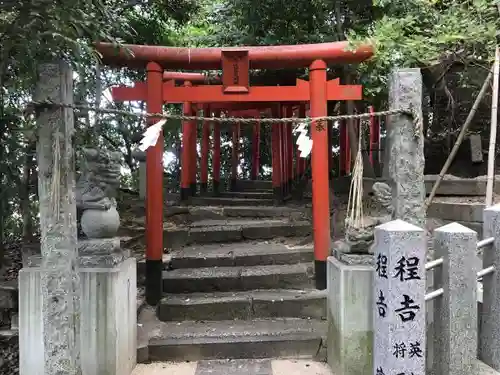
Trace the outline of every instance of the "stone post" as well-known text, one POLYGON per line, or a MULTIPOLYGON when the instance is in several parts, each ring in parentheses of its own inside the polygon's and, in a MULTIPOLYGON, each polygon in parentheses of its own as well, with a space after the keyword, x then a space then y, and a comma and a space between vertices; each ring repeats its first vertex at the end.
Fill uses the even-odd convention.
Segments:
POLYGON ((469 137, 470 146, 471 158, 472 163, 481 163, 485 160, 484 159, 482 144, 482 139, 480 134, 471 134, 469 137))
MULTIPOLYGON (((384 168, 387 168, 386 175, 388 182, 392 189, 394 212, 394 218, 403 220, 420 227, 425 227, 425 215, 424 202, 426 193, 424 179, 424 164, 425 166, 422 126, 416 126, 414 119, 407 115, 401 114, 389 116, 385 146, 386 150, 385 155, 384 168)), ((418 119, 422 119, 422 77, 419 69, 401 69, 393 72, 390 77, 389 109, 397 109, 410 110, 418 115, 418 119)))
MULTIPOLYGON (((38 130, 37 158, 39 171, 38 176, 40 211, 41 245, 41 263, 37 293, 31 298, 22 298, 30 295, 32 285, 22 282, 26 274, 25 269, 21 270, 19 285, 20 303, 20 373, 24 375, 77 375, 81 374, 80 349, 80 328, 79 324, 80 310, 80 283, 77 268, 77 232, 75 190, 74 152, 72 145, 74 126, 73 109, 48 106, 37 108, 36 119, 38 130), (39 319, 35 322, 30 321, 30 305, 36 305, 39 310, 38 315, 39 319)), ((64 62, 40 65, 37 87, 34 96, 35 101, 49 100, 58 103, 73 104, 73 92, 72 69, 64 62)))
POLYGON ((433 373, 441 375, 468 375, 472 373, 473 364, 477 356, 477 278, 476 259, 477 233, 469 228, 457 223, 452 223, 434 230, 434 248, 437 258, 443 258, 443 264, 434 271, 435 288, 443 288, 444 294, 434 300, 434 362, 433 373))
POLYGON ((373 375, 397 375, 402 374, 425 375, 426 324, 425 319, 425 284, 426 242, 425 231, 409 223, 399 220, 395 220, 376 227, 374 248, 376 261, 373 292, 374 300, 372 306, 374 323, 373 370, 373 375))
POLYGON ((146 173, 146 152, 143 152, 139 150, 137 150, 133 152, 133 157, 139 161, 139 196, 142 200, 146 198, 146 180, 147 182, 146 173))
POLYGON ((497 371, 500 371, 500 324, 499 320, 500 310, 500 203, 484 210, 483 218, 484 224, 483 234, 485 238, 493 236, 495 237, 493 248, 485 248, 483 251, 483 268, 494 266, 497 271, 483 277, 483 298, 481 316, 481 327, 479 339, 479 359, 497 371))
MULTIPOLYGON (((50 107, 38 109, 37 120, 39 127, 38 153, 41 241, 41 256, 34 255, 28 258, 19 276, 20 375, 130 375, 136 363, 137 346, 136 263, 129 250, 120 249, 120 240, 116 235, 120 221, 115 198, 116 189, 119 185, 121 152, 109 153, 99 149, 82 149, 85 160, 83 171, 75 185, 71 138, 73 134, 73 112, 69 109, 50 107), (77 216, 85 237, 77 238, 77 216)), ((72 72, 65 64, 50 64, 42 67, 35 100, 50 100, 54 102, 70 103, 72 99, 72 72)))

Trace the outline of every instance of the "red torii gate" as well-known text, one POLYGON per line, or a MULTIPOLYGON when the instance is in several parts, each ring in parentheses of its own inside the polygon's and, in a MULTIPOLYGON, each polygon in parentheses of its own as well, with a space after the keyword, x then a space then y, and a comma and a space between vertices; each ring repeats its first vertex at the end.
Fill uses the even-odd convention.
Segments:
MULTIPOLYGON (((281 200, 291 187, 291 182, 295 176, 301 176, 305 170, 305 159, 298 157, 299 153, 297 150, 296 167, 294 172, 293 165, 293 147, 292 124, 288 123, 286 127, 286 133, 280 129, 273 132, 272 149, 272 155, 275 161, 275 165, 273 165, 273 185, 276 200, 281 200)), ((255 120, 253 128, 253 141, 251 179, 256 180, 260 165, 259 157, 260 157, 260 118, 262 114, 266 114, 273 113, 279 115, 281 109, 277 107, 285 108, 287 117, 293 117, 293 104, 289 103, 254 103, 247 102, 243 103, 216 103, 209 106, 210 110, 226 111, 233 116, 245 118, 251 118, 255 120)), ((202 170, 208 163, 204 161, 205 153, 203 150, 208 150, 208 130, 204 125, 202 145, 202 156, 201 186, 205 185, 207 173, 202 170)), ((236 170, 238 163, 237 159, 238 149, 234 147, 233 152, 231 185, 234 187, 236 178, 236 170)), ((236 146, 239 142, 239 125, 233 126, 233 142, 236 146)), ((305 103, 300 103, 298 113, 298 117, 305 117, 305 103)), ((219 154, 220 150, 217 146, 213 149, 214 153, 214 157, 219 154)), ((218 179, 218 174, 214 174, 214 181, 218 179)), ((214 168, 218 171, 218 166, 214 164, 214 168)))
MULTIPOLYGON (((260 122, 261 112, 257 109, 242 109, 238 110, 227 110, 230 116, 255 119, 255 123, 253 127, 253 138, 251 179, 253 180, 257 179, 260 149, 260 122)), ((233 137, 232 142, 233 143, 232 158, 231 188, 234 190, 236 186, 237 176, 237 169, 239 165, 239 144, 241 133, 240 124, 236 123, 232 130, 233 137)))
MULTIPOLYGON (((98 43, 97 50, 102 54, 104 62, 111 65, 147 68, 147 79, 145 83, 136 83, 133 88, 118 87, 113 89, 113 96, 122 100, 146 100, 148 113, 162 113, 163 102, 176 103, 258 102, 310 102, 310 117, 327 116, 327 100, 359 100, 362 96, 362 87, 357 85, 341 85, 338 79, 327 81, 326 72, 328 63, 358 63, 371 57, 373 53, 372 46, 365 45, 351 51, 347 42, 335 42, 306 45, 262 47, 221 48, 182 48, 130 45, 118 49, 112 43, 98 43), (296 86, 249 87, 249 65, 254 69, 309 67, 309 81, 297 80, 296 86), (223 69, 222 85, 174 87, 173 83, 163 82, 163 71, 168 68, 183 69, 223 69)), ((146 299, 149 304, 156 304, 161 298, 162 291, 163 221, 163 170, 162 166, 163 150, 163 137, 161 134, 156 145, 147 150, 147 183, 146 216, 147 239, 146 262, 146 299)), ((313 221, 316 288, 326 289, 326 259, 330 251, 329 180, 328 165, 329 157, 327 128, 322 121, 313 121, 311 130, 313 142, 312 159, 313 189, 313 221)), ((156 123, 158 118, 149 118, 148 124, 156 123)))
MULTIPOLYGON (((269 109, 269 104, 263 103, 254 103, 248 102, 240 103, 234 102, 197 105, 189 102, 184 102, 184 114, 188 116, 194 114, 197 110, 202 109, 205 117, 211 117, 213 113, 217 118, 222 111, 238 115, 240 117, 250 117, 255 118, 256 123, 254 126, 254 143, 258 146, 253 149, 252 166, 252 179, 256 179, 259 167, 259 152, 260 126, 259 119, 261 112, 258 108, 262 110, 269 109)), ((185 144, 189 152, 183 153, 182 169, 181 174, 181 199, 186 199, 196 193, 196 127, 193 122, 188 121, 184 121, 183 126, 183 138, 187 140, 185 144)), ((205 120, 202 129, 200 176, 200 192, 205 193, 208 189, 208 154, 210 149, 209 140, 211 120, 205 120)), ((212 160, 213 172, 212 176, 214 193, 219 193, 220 177, 220 122, 214 122, 214 144, 212 148, 212 160)), ((237 164, 235 159, 238 153, 238 148, 233 148, 233 179, 235 181, 237 164)), ((233 133, 233 144, 237 146, 239 137, 235 127, 233 133)), ((191 83, 185 81, 184 85, 190 87, 191 83)), ((120 100, 119 96, 116 100, 120 100)))
MULTIPOLYGON (((251 175, 252 180, 257 179, 258 172, 260 168, 260 120, 262 113, 269 113, 276 104, 243 102, 245 103, 216 103, 204 107, 206 117, 214 113, 218 115, 221 111, 225 111, 232 116, 254 119, 252 144, 254 145, 252 150, 251 175), (206 110, 211 111, 207 114, 206 110)), ((210 124, 209 119, 203 125, 201 148, 201 176, 200 191, 205 192, 208 180, 208 172, 206 171, 208 164, 208 159, 210 124)), ((218 186, 220 167, 220 136, 218 128, 219 124, 215 122, 214 127, 214 132, 215 144, 213 148, 213 170, 214 192, 218 193, 217 184, 218 186)), ((234 188, 236 184, 236 173, 238 165, 238 158, 237 160, 240 128, 236 123, 233 129, 233 143, 234 145, 232 159, 232 170, 231 187, 234 188)), ((280 150, 273 149, 273 156, 281 158, 292 172, 290 175, 290 181, 293 175, 293 165, 291 157, 285 160, 281 157, 289 154, 280 155, 280 150)), ((277 200, 281 200, 286 181, 275 181, 275 196, 277 200)), ((301 175, 305 169, 305 159, 297 160, 296 171, 297 176, 301 175)), ((273 176, 278 177, 282 175, 277 170, 278 167, 281 171, 282 166, 278 165, 273 168, 273 176)), ((293 150, 292 138, 291 136, 285 140, 289 143, 286 147, 293 150)), ((284 142, 284 139, 280 139, 279 142, 284 142)), ((292 156, 292 151, 288 153, 292 156)), ((285 134, 281 131, 280 135, 285 134)), ((291 131, 291 123, 289 127, 291 131)))
MULTIPOLYGON (((259 168, 259 160, 260 122, 261 110, 253 108, 256 107, 262 107, 262 113, 266 107, 259 103, 257 105, 250 103, 215 103, 217 104, 201 105, 205 117, 211 117, 213 113, 217 118, 223 110, 234 116, 255 119, 255 123, 253 127, 254 143, 255 146, 252 152, 252 164, 251 179, 256 180, 259 168)), ((210 127, 211 121, 207 120, 203 122, 201 148, 201 165, 200 192, 203 193, 207 191, 208 179, 208 154, 210 149, 209 144, 210 127)), ((212 155, 214 193, 218 193, 219 182, 220 178, 220 123, 214 121, 214 147, 212 147, 213 154, 212 155)), ((232 165, 233 167, 231 184, 236 179, 238 146, 240 130, 238 124, 234 124, 238 126, 233 127, 233 146, 232 165)))

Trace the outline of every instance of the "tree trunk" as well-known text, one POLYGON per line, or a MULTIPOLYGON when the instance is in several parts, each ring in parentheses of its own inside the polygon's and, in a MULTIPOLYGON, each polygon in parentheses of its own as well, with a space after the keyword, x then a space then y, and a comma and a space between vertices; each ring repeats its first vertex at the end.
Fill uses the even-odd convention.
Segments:
MULTIPOLYGON (((0 173, 0 268, 2 267, 4 262, 5 244, 5 221, 9 214, 6 212, 6 191, 8 184, 5 180, 6 173, 0 173)), ((5 125, 1 116, 0 117, 0 143, 2 143, 2 136, 5 130, 5 125)), ((4 156, 4 147, 0 147, 0 160, 3 160, 4 156)), ((0 104, 0 115, 3 115, 3 100, 0 104)))
POLYGON ((32 180, 32 175, 34 168, 34 154, 36 151, 36 142, 29 140, 25 150, 25 161, 23 169, 23 180, 21 190, 21 212, 23 220, 23 233, 22 237, 24 243, 29 243, 33 242, 34 229, 33 224, 33 218, 31 210, 32 180))
MULTIPOLYGON (((4 235, 5 231, 4 225, 4 221, 7 216, 5 212, 4 213, 5 208, 4 195, 2 191, 0 191, 0 268, 2 267, 4 262, 5 244, 4 239, 5 239, 4 235)), ((2 185, 5 186, 3 182, 2 180, 2 185)))

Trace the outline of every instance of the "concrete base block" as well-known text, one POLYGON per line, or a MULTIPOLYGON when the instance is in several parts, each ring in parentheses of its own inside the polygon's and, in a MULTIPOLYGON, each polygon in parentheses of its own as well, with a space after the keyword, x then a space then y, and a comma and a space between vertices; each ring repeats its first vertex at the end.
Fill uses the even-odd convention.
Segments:
MULTIPOLYGON (((109 375, 130 375, 136 364, 137 346, 137 305, 136 259, 130 258, 112 268, 80 268, 81 294, 80 335, 82 375, 104 374, 109 375)), ((41 295, 41 267, 26 267, 19 272, 19 319, 20 375, 44 375, 44 354, 42 300, 41 295)))
POLYGON ((372 265, 358 265, 346 264, 333 257, 329 257, 327 263, 328 294, 327 299, 328 326, 327 343, 327 360, 335 375, 365 375, 372 372, 373 342, 373 323, 372 319, 373 301, 373 285, 374 269, 372 265))

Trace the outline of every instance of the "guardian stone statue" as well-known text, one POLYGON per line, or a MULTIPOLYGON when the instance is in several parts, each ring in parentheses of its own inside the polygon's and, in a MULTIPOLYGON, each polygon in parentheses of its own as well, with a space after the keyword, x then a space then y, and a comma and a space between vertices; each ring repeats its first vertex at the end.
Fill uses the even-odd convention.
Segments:
POLYGON ((81 228, 86 237, 90 239, 95 238, 111 238, 115 236, 118 230, 120 223, 120 218, 116 206, 116 192, 119 186, 121 160, 122 156, 120 152, 111 152, 95 149, 87 148, 83 150, 84 161, 80 176, 76 185, 76 199, 77 211, 81 228))

